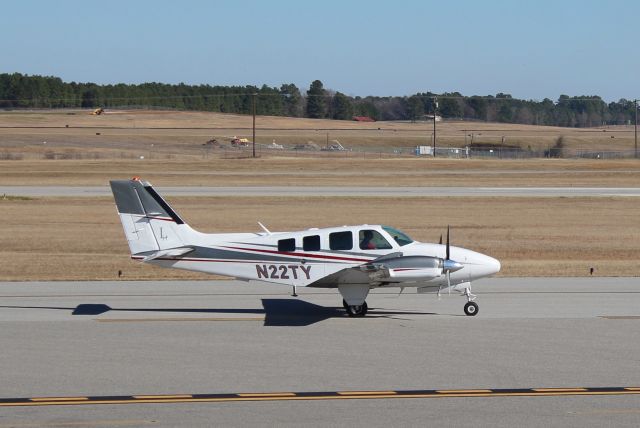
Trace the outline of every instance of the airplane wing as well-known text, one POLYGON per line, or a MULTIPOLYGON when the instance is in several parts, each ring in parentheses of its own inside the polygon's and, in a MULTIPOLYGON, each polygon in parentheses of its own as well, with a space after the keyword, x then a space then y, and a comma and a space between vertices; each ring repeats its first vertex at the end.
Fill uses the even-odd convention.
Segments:
POLYGON ((307 285, 311 287, 334 287, 344 284, 367 284, 375 286, 387 283, 401 283, 424 282, 439 277, 443 274, 443 262, 440 258, 425 256, 402 256, 402 253, 392 253, 361 265, 342 269, 307 285))

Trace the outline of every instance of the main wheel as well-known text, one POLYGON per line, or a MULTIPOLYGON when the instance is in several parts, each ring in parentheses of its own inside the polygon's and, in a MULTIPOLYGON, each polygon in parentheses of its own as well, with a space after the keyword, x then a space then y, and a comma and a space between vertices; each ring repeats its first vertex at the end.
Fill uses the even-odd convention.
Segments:
POLYGON ((368 306, 366 302, 365 302, 361 305, 348 305, 344 300, 343 302, 343 306, 345 307, 347 314, 351 317, 363 317, 367 314, 368 306))
POLYGON ((467 302, 464 307, 464 311, 467 316, 473 316, 477 315, 479 309, 478 305, 474 302, 467 302))

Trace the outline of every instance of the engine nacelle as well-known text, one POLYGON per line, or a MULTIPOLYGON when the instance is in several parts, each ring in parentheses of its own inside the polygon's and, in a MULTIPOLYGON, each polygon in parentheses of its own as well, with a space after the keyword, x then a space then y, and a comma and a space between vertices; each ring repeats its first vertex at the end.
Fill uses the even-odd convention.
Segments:
POLYGON ((442 269, 438 268, 398 268, 396 269, 388 269, 388 279, 391 283, 395 281, 402 282, 415 281, 417 282, 430 280, 442 276, 442 269))
POLYGON ((441 276, 443 272, 443 260, 437 257, 423 256, 401 256, 399 257, 394 257, 382 260, 378 263, 362 266, 363 270, 375 271, 380 276, 380 280, 391 282, 406 282, 413 281, 417 282, 430 280, 441 276))

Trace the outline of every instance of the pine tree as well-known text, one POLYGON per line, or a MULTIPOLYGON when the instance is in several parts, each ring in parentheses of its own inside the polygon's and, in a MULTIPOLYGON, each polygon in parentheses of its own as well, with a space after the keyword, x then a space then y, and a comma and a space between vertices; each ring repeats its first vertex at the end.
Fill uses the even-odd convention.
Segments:
POLYGON ((312 118, 326 118, 326 103, 325 101, 326 93, 320 80, 316 80, 311 83, 310 88, 307 92, 307 117, 312 118))
POLYGON ((332 102, 332 118, 339 120, 351 120, 353 116, 353 108, 350 99, 345 95, 338 91, 334 96, 332 102))

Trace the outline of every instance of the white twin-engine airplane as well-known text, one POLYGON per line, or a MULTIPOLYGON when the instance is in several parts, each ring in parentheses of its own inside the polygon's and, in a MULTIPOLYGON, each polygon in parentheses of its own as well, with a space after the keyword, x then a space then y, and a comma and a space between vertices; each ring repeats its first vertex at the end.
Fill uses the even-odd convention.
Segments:
POLYGON ((147 182, 135 178, 131 180, 117 180, 110 183, 120 217, 133 259, 160 266, 217 274, 244 280, 288 285, 302 287, 339 288, 347 314, 353 317, 364 316, 367 311, 366 298, 371 288, 406 287, 417 287, 418 292, 460 291, 468 300, 463 309, 467 316, 477 315, 478 307, 470 290, 471 281, 497 273, 500 269, 499 260, 470 250, 449 245, 449 229, 446 245, 416 242, 400 231, 387 226, 375 225, 346 226, 291 232, 271 232, 261 224, 263 233, 206 234, 196 231, 186 224, 147 182))

